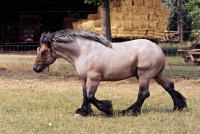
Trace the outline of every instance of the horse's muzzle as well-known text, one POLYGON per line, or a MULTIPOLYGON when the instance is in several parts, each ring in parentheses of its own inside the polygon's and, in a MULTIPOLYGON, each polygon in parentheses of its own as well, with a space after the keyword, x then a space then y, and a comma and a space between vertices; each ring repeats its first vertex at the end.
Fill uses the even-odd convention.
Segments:
POLYGON ((42 70, 40 66, 39 68, 36 64, 35 66, 34 64, 33 69, 36 73, 38 73, 42 72, 42 70))

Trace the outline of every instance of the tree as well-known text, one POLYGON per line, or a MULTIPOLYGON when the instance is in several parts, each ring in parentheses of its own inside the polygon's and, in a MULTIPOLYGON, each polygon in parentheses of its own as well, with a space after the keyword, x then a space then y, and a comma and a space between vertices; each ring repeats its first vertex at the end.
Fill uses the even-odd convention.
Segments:
MULTIPOLYGON (((114 0, 84 0, 85 3, 89 4, 100 5, 101 7, 101 13, 102 29, 102 35, 107 38, 107 39, 111 41, 112 40, 111 36, 111 32, 110 17, 110 13, 109 2, 114 0)), ((116 0, 119 1, 123 1, 121 0, 116 0)))
POLYGON ((195 30, 199 30, 200 28, 200 0, 189 0, 188 2, 183 5, 183 9, 187 11, 188 11, 189 16, 192 20, 192 29, 195 30))

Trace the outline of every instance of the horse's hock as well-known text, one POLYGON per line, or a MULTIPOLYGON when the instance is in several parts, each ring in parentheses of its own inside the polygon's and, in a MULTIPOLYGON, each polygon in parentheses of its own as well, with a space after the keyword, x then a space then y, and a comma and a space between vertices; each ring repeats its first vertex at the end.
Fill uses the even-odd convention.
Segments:
MULTIPOLYGON (((112 1, 114 2, 110 2, 110 14, 111 26, 112 38, 143 38, 156 39, 160 39, 162 34, 163 34, 166 29, 166 23, 170 12, 162 7, 162 3, 161 1, 153 0, 126 0, 121 2, 117 2, 117 0, 112 1)), ((101 21, 100 6, 98 9, 98 13, 96 14, 89 14, 87 20, 83 20, 80 22, 73 23, 73 28, 76 29, 90 30, 99 33, 101 36, 101 21)))

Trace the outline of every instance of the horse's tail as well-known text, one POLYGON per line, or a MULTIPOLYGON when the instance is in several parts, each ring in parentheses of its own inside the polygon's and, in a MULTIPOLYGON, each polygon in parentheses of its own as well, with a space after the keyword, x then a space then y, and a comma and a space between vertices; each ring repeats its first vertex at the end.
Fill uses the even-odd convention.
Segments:
POLYGON ((163 53, 164 53, 166 49, 165 49, 164 45, 159 43, 158 46, 162 49, 163 53))

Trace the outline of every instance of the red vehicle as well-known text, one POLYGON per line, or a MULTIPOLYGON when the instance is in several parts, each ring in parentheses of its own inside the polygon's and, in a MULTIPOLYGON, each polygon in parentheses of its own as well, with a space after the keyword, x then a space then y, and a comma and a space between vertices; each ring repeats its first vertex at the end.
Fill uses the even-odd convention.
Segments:
POLYGON ((39 16, 37 15, 21 15, 20 19, 19 28, 19 41, 22 42, 28 42, 26 43, 30 42, 31 43, 38 42, 40 37, 40 29, 39 16))

